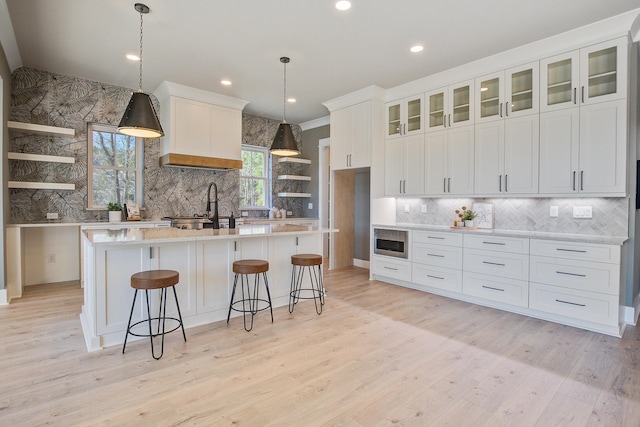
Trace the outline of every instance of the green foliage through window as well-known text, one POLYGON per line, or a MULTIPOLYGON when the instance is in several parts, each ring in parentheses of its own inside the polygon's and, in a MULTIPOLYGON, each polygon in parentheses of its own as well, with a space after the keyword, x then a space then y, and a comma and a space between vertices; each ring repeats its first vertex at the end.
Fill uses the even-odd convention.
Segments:
POLYGON ((97 208, 106 206, 110 203, 125 204, 129 199, 141 204, 141 186, 142 164, 142 138, 138 142, 137 138, 117 133, 115 126, 99 125, 91 124, 89 128, 89 153, 90 157, 89 174, 89 207, 97 208))
POLYGON ((267 149, 262 147, 243 146, 242 153, 243 167, 240 173, 240 207, 268 207, 268 174, 268 163, 269 155, 267 149))

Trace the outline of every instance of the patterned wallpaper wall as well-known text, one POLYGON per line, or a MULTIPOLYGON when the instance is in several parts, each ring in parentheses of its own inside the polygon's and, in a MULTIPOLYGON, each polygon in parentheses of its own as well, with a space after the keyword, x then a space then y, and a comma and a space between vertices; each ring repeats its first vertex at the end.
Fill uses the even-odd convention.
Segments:
POLYGON ((452 225, 455 217, 455 210, 464 205, 471 209, 473 203, 492 203, 494 210, 494 228, 499 229, 583 234, 617 236, 628 236, 628 216, 629 200, 625 198, 525 198, 481 199, 451 199, 447 198, 435 199, 399 199, 396 204, 396 219, 398 223, 406 223, 440 225, 452 225), (575 219, 572 215, 574 206, 592 206, 592 219, 575 219), (549 216, 549 206, 558 206, 559 216, 553 218, 549 216), (427 213, 421 213, 422 205, 426 205, 427 213), (409 207, 409 212, 405 213, 405 207, 409 207))
MULTIPOLYGON (((12 75, 12 84, 10 120, 75 129, 75 137, 53 137, 21 134, 11 131, 9 151, 75 157, 76 163, 70 164, 10 160, 10 179, 17 181, 38 181, 75 183, 76 191, 10 189, 10 205, 11 223, 24 223, 44 221, 48 212, 57 212, 63 220, 78 221, 106 220, 107 211, 87 211, 87 123, 118 124, 131 95, 131 89, 124 88, 34 69, 19 68, 12 75)), ((158 218, 165 216, 204 214, 207 196, 206 191, 211 181, 218 185, 220 215, 239 214, 239 171, 219 171, 158 166, 159 144, 151 139, 145 141, 144 192, 145 218, 158 218)), ((243 114, 242 143, 266 147, 270 144, 280 121, 243 114)), ((302 199, 277 198, 277 192, 301 192, 303 183, 273 180, 273 205, 293 212, 293 216, 303 216, 302 199)), ((299 166, 281 165, 274 156, 272 175, 300 173, 299 166)), ((302 132, 299 126, 291 125, 297 140, 301 141, 302 132)), ((268 211, 250 211, 250 216, 266 216, 268 211)))

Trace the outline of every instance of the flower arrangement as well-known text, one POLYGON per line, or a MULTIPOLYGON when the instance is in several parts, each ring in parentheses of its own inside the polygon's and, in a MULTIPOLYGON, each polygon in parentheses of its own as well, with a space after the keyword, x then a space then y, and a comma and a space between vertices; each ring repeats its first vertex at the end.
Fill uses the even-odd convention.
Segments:
POLYGON ((464 222, 465 221, 473 221, 477 214, 473 210, 469 209, 468 210, 466 206, 462 206, 460 209, 456 209, 454 213, 458 216, 457 217, 454 221, 454 225, 458 225, 464 222))
POLYGON ((122 207, 119 203, 111 203, 111 202, 107 204, 107 210, 110 211, 122 211, 123 208, 122 207))

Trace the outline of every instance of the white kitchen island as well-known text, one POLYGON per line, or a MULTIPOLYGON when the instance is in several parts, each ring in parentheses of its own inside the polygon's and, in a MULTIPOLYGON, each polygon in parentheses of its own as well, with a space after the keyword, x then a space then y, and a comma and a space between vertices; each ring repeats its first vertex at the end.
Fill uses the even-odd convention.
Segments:
MULTIPOLYGON (((291 269, 290 256, 297 253, 322 253, 322 233, 338 231, 308 226, 285 224, 281 225, 244 225, 236 229, 181 230, 173 228, 123 229, 89 229, 82 232, 84 279, 84 302, 80 316, 87 349, 94 351, 123 342, 134 291, 130 286, 130 275, 140 271, 158 269, 170 269, 180 272, 180 281, 176 288, 185 327, 192 327, 226 319, 233 283, 232 262, 241 259, 263 259, 269 262, 268 279, 274 308, 288 304, 291 269)), ((145 298, 138 298, 133 321, 147 317, 142 302, 145 298)), ((177 313, 172 297, 167 303, 167 313, 177 313)), ((259 315, 256 323, 259 328, 261 320, 259 315)), ((268 316, 264 316, 263 322, 268 322, 268 316)), ((237 333, 244 333, 241 327, 237 333)))

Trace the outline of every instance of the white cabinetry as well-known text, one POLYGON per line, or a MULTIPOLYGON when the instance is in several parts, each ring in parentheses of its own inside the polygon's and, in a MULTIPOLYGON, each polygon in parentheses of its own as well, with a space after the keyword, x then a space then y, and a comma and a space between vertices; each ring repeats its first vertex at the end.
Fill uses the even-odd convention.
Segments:
POLYGON ((455 194, 464 195, 473 194, 474 188, 474 126, 465 126, 434 132, 425 133, 425 180, 424 187, 426 195, 442 195, 455 194))
POLYGON ((411 195, 420 195, 424 193, 424 134, 418 134, 396 139, 387 139, 385 142, 385 194, 388 196, 411 195))
POLYGON ((524 307, 528 307, 529 244, 528 239, 473 235, 465 234, 464 239, 464 257, 463 294, 472 296, 499 303, 524 307))
POLYGON ((615 334, 619 333, 620 255, 620 246, 601 245, 556 241, 533 240, 531 243, 530 308, 546 313, 556 320, 579 327, 615 334))
POLYGON ((425 132, 435 131, 458 126, 470 125, 474 123, 474 80, 464 82, 430 92, 425 95, 427 123, 425 125, 425 132))
POLYGON ((330 152, 331 160, 331 168, 335 170, 350 169, 369 167, 371 163, 371 142, 372 120, 372 105, 371 101, 365 101, 354 105, 337 110, 331 112, 330 124, 331 130, 331 148, 330 152))
POLYGON ((423 95, 421 94, 394 101, 386 104, 386 138, 392 138, 405 136, 424 132, 424 102, 423 95))
POLYGON ((411 282, 412 265, 410 261, 404 259, 377 255, 372 255, 371 262, 371 270, 373 275, 381 277, 385 277, 394 280, 398 280, 404 282, 411 282))
POLYGON ((534 62, 476 79, 476 123, 475 146, 475 194, 489 195, 534 194, 538 193, 539 127, 538 63, 534 62))
POLYGON ((426 289, 434 288, 457 293, 462 293, 462 255, 462 234, 455 234, 442 232, 424 231, 413 231, 412 236, 412 271, 411 275, 413 283, 426 289))
POLYGON ((164 81, 154 93, 161 104, 160 119, 166 135, 161 140, 160 165, 201 166, 220 168, 242 168, 241 152, 242 110, 248 102, 238 99, 164 81))

